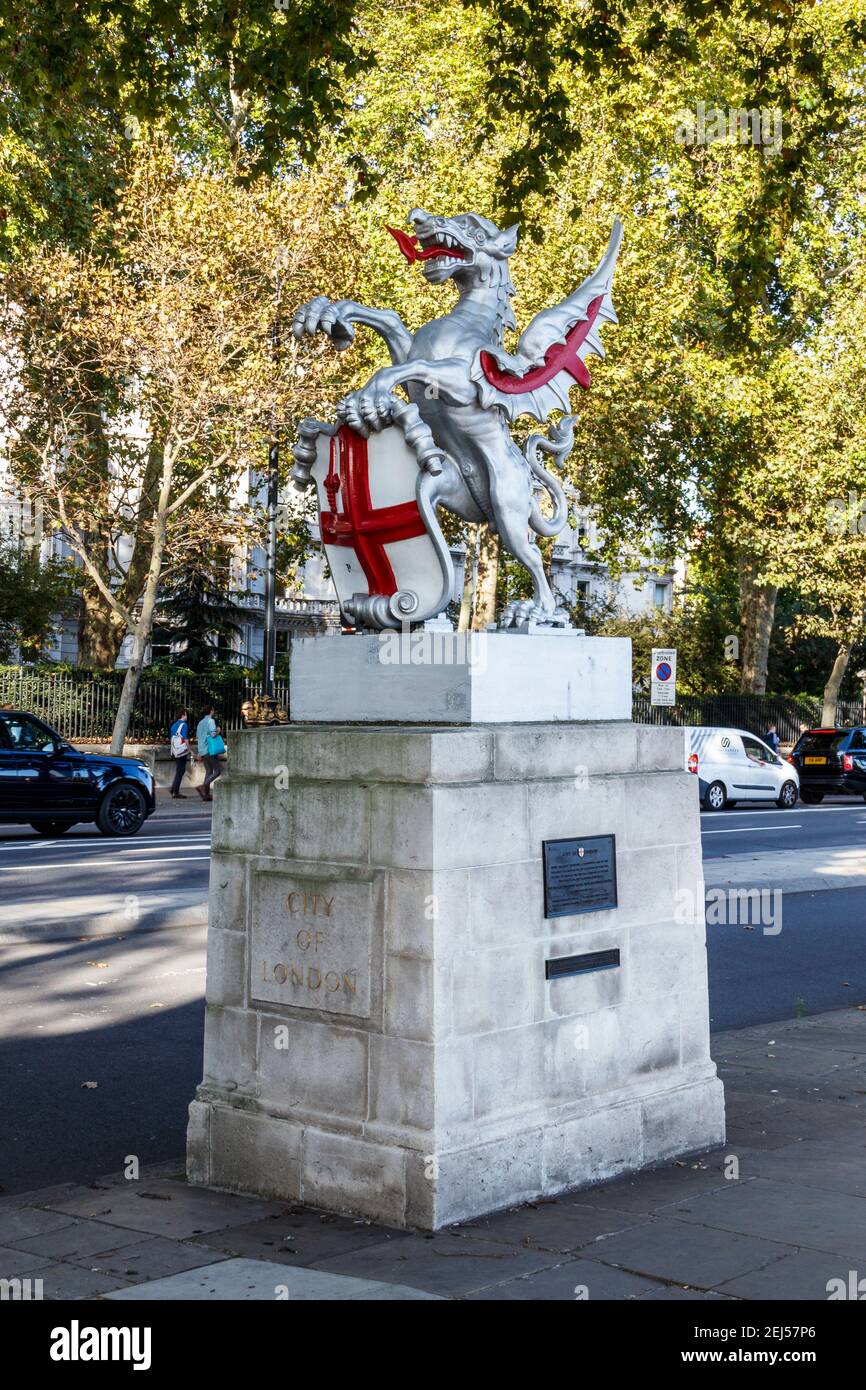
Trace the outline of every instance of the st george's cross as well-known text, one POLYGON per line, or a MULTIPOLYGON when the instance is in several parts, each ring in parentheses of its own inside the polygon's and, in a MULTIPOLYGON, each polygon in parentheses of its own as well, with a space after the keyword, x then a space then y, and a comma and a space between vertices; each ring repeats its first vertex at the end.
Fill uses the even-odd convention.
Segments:
POLYGON ((356 598, 379 595, 389 598, 402 593, 417 595, 419 608, 435 604, 441 596, 441 562, 416 500, 420 462, 400 431, 391 428, 366 438, 345 424, 329 436, 319 436, 316 460, 311 472, 318 491, 321 537, 343 614, 351 614, 356 598))

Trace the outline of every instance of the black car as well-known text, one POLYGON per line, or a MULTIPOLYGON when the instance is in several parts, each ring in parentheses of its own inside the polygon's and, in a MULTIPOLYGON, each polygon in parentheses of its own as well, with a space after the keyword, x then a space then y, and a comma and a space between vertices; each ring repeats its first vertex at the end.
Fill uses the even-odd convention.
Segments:
POLYGON ((102 834, 124 836, 136 834, 155 808, 154 780, 146 764, 134 759, 90 753, 75 749, 52 728, 30 713, 0 709, 0 823, 30 824, 41 835, 59 836, 78 822, 95 822, 102 834))
POLYGON ((866 726, 849 727, 817 728, 804 731, 790 755, 789 761, 796 766, 800 777, 800 797, 805 804, 819 804, 827 793, 857 795, 866 799, 866 726))

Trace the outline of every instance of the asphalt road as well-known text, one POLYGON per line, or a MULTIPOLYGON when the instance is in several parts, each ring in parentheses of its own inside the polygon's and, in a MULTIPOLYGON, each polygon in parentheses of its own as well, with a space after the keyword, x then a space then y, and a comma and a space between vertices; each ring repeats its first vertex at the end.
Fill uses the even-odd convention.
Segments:
POLYGON ((788 812, 754 803, 750 806, 716 813, 701 812, 701 830, 705 860, 753 851, 800 850, 836 846, 863 846, 866 855, 866 805, 858 799, 841 799, 807 807, 799 803, 788 812))
POLYGON ((204 921, 209 869, 210 814, 190 812, 173 817, 160 813, 149 820, 138 835, 127 839, 102 836, 93 825, 77 825, 63 836, 47 840, 26 827, 0 826, 0 942, 41 936, 52 939, 102 931, 125 930, 131 923, 143 926, 182 925, 204 921))
MULTIPOLYGON (((152 819, 139 837, 129 841, 109 840, 84 826, 55 841, 42 840, 27 829, 0 828, 0 938, 11 942, 0 947, 0 1184, 10 1193, 119 1170, 131 1153, 146 1163, 183 1153, 188 1104, 201 1077, 206 930, 200 919, 207 888, 209 817, 190 808, 185 815, 152 819), (161 911, 182 898, 194 916, 188 925, 177 925, 161 911)), ((711 1027, 719 1030, 866 1002, 866 886, 782 894, 782 931, 765 934, 760 923, 709 924, 708 934, 711 1027)), ((866 871, 866 806, 852 801, 786 811, 757 807, 701 816, 705 859, 733 872, 757 853, 786 864, 794 851, 863 847, 866 871)))

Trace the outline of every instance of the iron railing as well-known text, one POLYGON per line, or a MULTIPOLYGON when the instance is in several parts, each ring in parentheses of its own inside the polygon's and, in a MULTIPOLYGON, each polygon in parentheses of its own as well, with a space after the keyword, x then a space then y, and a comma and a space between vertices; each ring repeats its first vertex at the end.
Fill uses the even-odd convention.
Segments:
MULTIPOLYGON (((124 677, 124 671, 98 673, 82 670, 52 672, 26 667, 0 667, 0 704, 31 711, 71 740, 98 741, 110 739, 124 677)), ((232 678, 176 673, 161 667, 160 671, 145 671, 138 690, 127 739, 128 743, 166 741, 169 726, 180 708, 186 708, 195 721, 205 707, 214 704, 221 725, 227 732, 242 728, 241 703, 262 692, 262 683, 243 676, 232 678)), ((634 722, 679 726, 690 725, 740 728, 761 736, 773 722, 783 743, 797 740, 801 725, 815 726, 821 719, 821 699, 731 694, 704 696, 678 695, 676 706, 652 706, 646 695, 634 695, 633 716, 634 722)), ((864 717, 860 700, 839 702, 835 719, 838 724, 860 723, 864 717)), ((278 678, 274 692, 282 705, 289 708, 289 682, 278 678)))
MULTIPOLYGON (((676 706, 651 706, 649 696, 635 695, 633 701, 633 718, 635 722, 679 726, 701 726, 738 728, 761 737, 770 724, 775 724, 780 741, 784 743, 796 742, 802 725, 813 727, 821 723, 822 700, 782 696, 738 694, 704 696, 678 695, 676 706)), ((860 700, 838 702, 836 712, 836 724, 843 725, 860 723, 864 717, 860 700)))
MULTIPOLYGON (((110 739, 124 679, 124 671, 96 673, 90 671, 48 672, 20 667, 0 667, 0 704, 35 713, 71 741, 102 741, 110 739)), ((168 741, 168 729, 180 709, 188 709, 191 720, 197 721, 204 708, 214 705, 221 727, 228 732, 242 727, 241 704, 262 691, 262 683, 246 677, 215 678, 203 673, 193 675, 163 671, 157 673, 145 672, 138 689, 126 741, 131 743, 168 741)), ((274 692, 281 704, 288 705, 288 680, 276 680, 274 692)))

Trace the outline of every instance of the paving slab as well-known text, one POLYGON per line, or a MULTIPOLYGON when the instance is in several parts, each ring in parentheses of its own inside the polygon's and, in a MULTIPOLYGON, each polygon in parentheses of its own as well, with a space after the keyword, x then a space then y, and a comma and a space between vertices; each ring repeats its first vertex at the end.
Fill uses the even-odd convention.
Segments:
POLYGON ((864 1131, 864 1141, 855 1147, 851 1154, 840 1154, 838 1145, 824 1141, 802 1140, 771 1150, 750 1150, 744 1147, 737 1151, 740 1167, 740 1181, 753 1177, 762 1177, 795 1184, 804 1184, 810 1188, 843 1192, 866 1199, 866 1131, 864 1131))
POLYGON ((16 1241, 17 1248, 46 1256, 55 1260, 83 1258, 133 1245, 148 1238, 144 1233, 132 1230, 120 1230, 114 1226, 91 1220, 81 1219, 56 1229, 16 1241))
POLYGON ((807 1250, 798 1250, 771 1265, 742 1275, 720 1286, 719 1291, 742 1299, 774 1301, 826 1301, 828 1297, 828 1284, 831 1279, 842 1279, 848 1284, 850 1261, 844 1257, 807 1250))
POLYGON ((20 1242, 47 1232, 57 1231, 73 1224, 73 1216, 60 1212, 46 1211, 30 1207, 13 1206, 7 1210, 5 1204, 0 1206, 0 1244, 17 1246, 20 1242))
POLYGON ((194 1269, 108 1295, 113 1300, 184 1301, 425 1301, 437 1297, 413 1287, 385 1284, 306 1269, 298 1269, 259 1260, 233 1259, 209 1266, 205 1269, 194 1269))
POLYGON ((736 1232, 694 1225, 665 1215, 649 1224, 599 1242, 587 1257, 639 1274, 700 1289, 710 1289, 737 1276, 774 1262, 791 1251, 791 1247, 736 1232))
POLYGON ((159 1237, 150 1237, 137 1233, 142 1237, 137 1243, 122 1246, 113 1251, 86 1258, 69 1258, 69 1262, 89 1269, 94 1272, 105 1273, 136 1283, 159 1278, 224 1260, 223 1254, 198 1243, 181 1242, 159 1237))
POLYGON ((701 1227, 740 1233, 766 1240, 844 1255, 860 1260, 866 1271, 866 1199, 842 1192, 816 1191, 805 1184, 796 1185, 763 1178, 757 1178, 743 1187, 732 1181, 726 1190, 702 1195, 689 1203, 668 1208, 669 1214, 684 1224, 699 1223, 701 1227))
POLYGON ((601 1210, 612 1208, 620 1211, 650 1215, 694 1193, 715 1190, 725 1185, 724 1166, 725 1158, 715 1153, 704 1158, 688 1160, 661 1168, 645 1171, 578 1194, 574 1199, 584 1205, 601 1210))
POLYGON ((43 1299, 53 1301, 80 1300, 96 1298, 128 1286, 128 1281, 100 1272, 65 1263, 52 1263, 37 1272, 36 1276, 43 1281, 43 1299))
POLYGON ((28 1273, 35 1272, 51 1263, 48 1258, 29 1251, 21 1250, 3 1246, 0 1250, 0 1279, 11 1279, 28 1273))
POLYGON ((527 1275, 523 1275, 473 1292, 465 1296, 466 1301, 605 1301, 635 1298, 658 1286, 646 1278, 581 1258, 577 1258, 527 1275))
POLYGON ((402 1241, 413 1233, 403 1230, 390 1230, 367 1222, 302 1208, 293 1211, 240 1226, 235 1226, 201 1237, 199 1242, 226 1254, 303 1265, 387 1241, 402 1241))
POLYGON ((577 1201, 550 1201, 521 1207, 480 1218, 449 1228, 450 1233, 470 1239, 482 1239, 525 1248, 556 1252, 568 1252, 593 1243, 601 1237, 639 1225, 648 1218, 636 1213, 614 1209, 598 1210, 577 1201))
POLYGON ((316 1263, 315 1268, 359 1277, 409 1285, 447 1296, 458 1296, 559 1262, 554 1256, 538 1251, 529 1251, 486 1240, 468 1240, 460 1236, 441 1233, 431 1237, 414 1235, 397 1244, 386 1242, 316 1263))
POLYGON ((58 1212, 89 1217, 102 1222, 160 1235, 173 1236, 180 1239, 246 1223, 254 1219, 281 1214, 285 1209, 284 1205, 188 1185, 168 1179, 160 1178, 154 1181, 145 1179, 106 1191, 102 1191, 60 1202, 54 1209, 58 1212))

